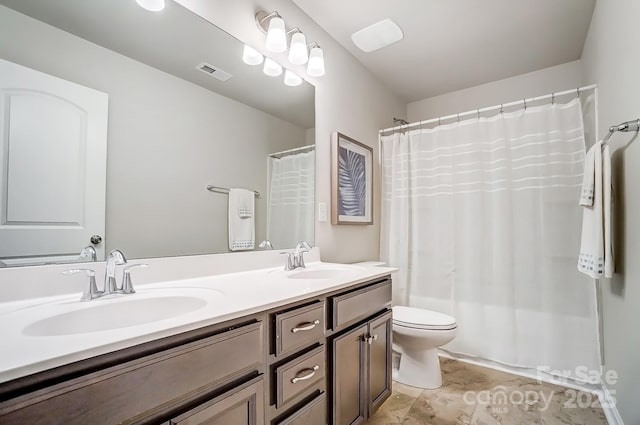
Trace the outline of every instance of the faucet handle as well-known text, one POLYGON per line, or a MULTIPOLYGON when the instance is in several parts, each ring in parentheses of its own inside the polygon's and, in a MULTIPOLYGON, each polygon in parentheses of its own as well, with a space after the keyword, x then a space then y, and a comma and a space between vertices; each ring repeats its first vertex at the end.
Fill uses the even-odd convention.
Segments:
POLYGON ((98 297, 102 294, 98 291, 95 278, 95 271, 91 269, 78 268, 76 269, 69 269, 62 272, 62 274, 69 275, 85 272, 89 278, 89 282, 85 289, 81 298, 81 301, 88 301, 98 297))
POLYGON ((136 268, 145 268, 149 265, 145 263, 139 263, 137 264, 133 264, 128 266, 123 269, 123 274, 122 293, 127 294, 132 294, 136 292, 133 286, 130 274, 131 273, 131 269, 136 268))
POLYGON ((296 251, 299 252, 307 252, 311 250, 312 248, 308 242, 306 241, 300 241, 296 246, 296 251))
POLYGON ((289 271, 295 269, 294 262, 294 253, 288 251, 287 251, 280 252, 280 255, 287 255, 287 259, 285 263, 284 270, 289 271))

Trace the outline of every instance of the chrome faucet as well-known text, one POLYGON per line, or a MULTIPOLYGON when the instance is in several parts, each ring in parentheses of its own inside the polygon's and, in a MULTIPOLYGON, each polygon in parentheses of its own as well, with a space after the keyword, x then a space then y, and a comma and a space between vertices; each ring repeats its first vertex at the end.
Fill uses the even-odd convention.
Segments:
POLYGON ((310 251, 312 248, 309 243, 305 241, 302 241, 297 244, 295 249, 294 264, 296 268, 305 268, 305 266, 303 254, 310 251))
POLYGON ((119 289, 116 281, 115 274, 115 270, 117 265, 122 265, 127 263, 126 257, 124 255, 120 250, 112 250, 107 258, 106 265, 104 285, 103 295, 109 295, 118 291, 119 289))
POLYGON ((293 270, 299 268, 306 268, 303 255, 311 249, 310 243, 303 241, 297 244, 294 252, 286 251, 279 253, 282 255, 287 255, 287 259, 285 263, 284 270, 288 271, 293 270))

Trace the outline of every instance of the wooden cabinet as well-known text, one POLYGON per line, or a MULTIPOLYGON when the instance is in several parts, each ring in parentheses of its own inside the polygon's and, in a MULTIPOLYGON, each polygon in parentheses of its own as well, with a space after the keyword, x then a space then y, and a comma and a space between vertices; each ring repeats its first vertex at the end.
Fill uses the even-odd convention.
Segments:
POLYGON ((354 425, 365 422, 391 394, 391 361, 392 313, 389 308, 391 303, 391 280, 386 278, 329 297, 328 303, 330 311, 331 325, 334 334, 329 339, 329 359, 331 370, 329 387, 333 408, 330 413, 331 425, 354 425))
POLYGON ((203 403, 183 414, 169 421, 169 425, 264 425, 263 381, 262 377, 258 377, 215 398, 208 402, 203 403))
POLYGON ((116 423, 182 425, 313 425, 353 425, 365 422, 391 393, 391 279, 380 278, 268 310, 94 357, 0 384, 0 424, 81 424, 110 425, 116 423))

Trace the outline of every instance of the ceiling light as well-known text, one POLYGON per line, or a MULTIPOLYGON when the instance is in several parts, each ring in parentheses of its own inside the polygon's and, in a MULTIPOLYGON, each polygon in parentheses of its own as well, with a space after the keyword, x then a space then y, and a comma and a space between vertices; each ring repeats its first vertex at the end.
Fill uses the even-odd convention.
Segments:
POLYGON ((263 71, 266 75, 274 77, 282 74, 282 66, 277 63, 271 59, 269 58, 265 58, 264 66, 263 71))
POLYGON ((245 44, 242 57, 243 62, 249 65, 258 65, 262 63, 264 59, 263 55, 253 48, 245 44))
POLYGON ((287 39, 285 25, 284 20, 278 16, 274 16, 270 21, 267 34, 266 44, 266 48, 271 51, 278 53, 285 52, 287 49, 287 39))
POLYGON ((351 38, 355 45, 363 51, 369 53, 387 46, 399 41, 404 37, 401 29, 396 23, 389 19, 386 19, 369 26, 352 34, 351 38))
POLYGON ((314 77, 319 77, 325 75, 325 65, 324 61, 323 52, 321 48, 317 45, 312 48, 310 53, 309 58, 307 69, 307 75, 314 77))
POLYGON ((147 10, 156 12, 161 11, 165 8, 165 0, 136 0, 137 3, 142 7, 147 10))
POLYGON ((296 74, 288 70, 286 70, 284 78, 284 84, 288 86, 297 86, 301 84, 303 79, 296 74))
POLYGON ((302 65, 308 62, 308 53, 306 39, 305 35, 301 32, 297 32, 293 34, 291 41, 291 45, 289 55, 289 60, 292 64, 297 65, 302 65))

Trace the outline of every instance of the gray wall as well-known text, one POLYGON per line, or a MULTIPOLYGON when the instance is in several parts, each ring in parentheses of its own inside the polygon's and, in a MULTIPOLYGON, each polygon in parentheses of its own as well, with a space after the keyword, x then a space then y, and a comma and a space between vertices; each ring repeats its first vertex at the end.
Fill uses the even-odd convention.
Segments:
POLYGON ((260 191, 264 196, 257 201, 257 241, 262 240, 266 233, 267 154, 304 145, 306 133, 304 129, 170 75, 0 6, 0 57, 37 70, 108 93, 109 103, 106 240, 108 249, 121 248, 131 258, 140 257, 222 252, 227 251, 227 195, 206 192, 206 184, 248 188, 260 191))
MULTIPOLYGON (((615 207, 614 222, 615 229, 616 273, 611 281, 602 281, 605 360, 607 369, 618 371, 619 383, 607 386, 614 391, 618 402, 618 409, 626 425, 640 424, 640 405, 638 401, 640 370, 640 264, 638 257, 640 250, 640 140, 631 133, 615 135, 610 142, 613 153, 612 169, 614 176, 615 207)), ((637 52, 640 41, 640 27, 637 22, 640 15, 640 2, 636 0, 604 0, 596 2, 594 14, 582 57, 584 84, 598 83, 599 89, 599 115, 600 133, 604 134, 609 126, 640 117, 640 59, 637 52)))
POLYGON ((413 102, 407 105, 407 119, 411 122, 440 117, 476 109, 543 95, 556 92, 567 90, 581 86, 581 70, 580 61, 575 61, 497 81, 413 102))

